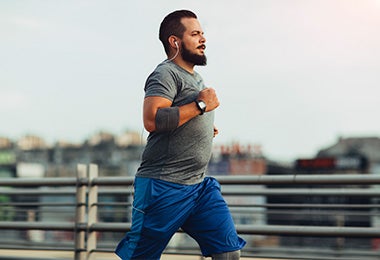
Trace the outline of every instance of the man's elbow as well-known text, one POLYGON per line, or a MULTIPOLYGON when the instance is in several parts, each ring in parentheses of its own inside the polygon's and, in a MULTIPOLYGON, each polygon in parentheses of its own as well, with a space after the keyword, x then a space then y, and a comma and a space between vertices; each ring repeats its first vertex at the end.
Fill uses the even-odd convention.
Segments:
POLYGON ((154 132, 156 129, 155 122, 153 121, 144 121, 144 127, 146 130, 146 131, 150 132, 154 132))

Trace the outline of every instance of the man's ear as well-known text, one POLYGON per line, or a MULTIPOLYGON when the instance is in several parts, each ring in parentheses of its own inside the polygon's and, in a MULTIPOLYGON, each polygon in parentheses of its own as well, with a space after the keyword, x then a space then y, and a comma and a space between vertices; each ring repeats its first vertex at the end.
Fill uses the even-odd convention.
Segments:
POLYGON ((179 41, 178 37, 177 37, 173 35, 168 38, 169 43, 172 48, 177 49, 179 48, 179 41))

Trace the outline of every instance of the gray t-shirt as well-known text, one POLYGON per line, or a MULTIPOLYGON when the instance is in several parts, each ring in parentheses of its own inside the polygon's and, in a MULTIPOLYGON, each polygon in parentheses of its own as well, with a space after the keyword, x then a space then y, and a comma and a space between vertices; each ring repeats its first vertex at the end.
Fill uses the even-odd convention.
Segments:
MULTIPOLYGON (((154 132, 149 134, 147 142, 142 158, 142 162, 137 172, 136 176, 154 178, 176 183, 189 185, 198 183, 202 181, 205 175, 206 168, 211 156, 212 147, 214 120, 214 111, 196 117, 172 131, 158 133, 154 132)), ((172 106, 181 106, 195 101, 198 95, 199 91, 205 88, 204 82, 198 73, 191 74, 171 61, 165 61, 158 66, 148 78, 145 85, 145 97, 154 96, 158 96, 166 98, 172 101, 172 106)))

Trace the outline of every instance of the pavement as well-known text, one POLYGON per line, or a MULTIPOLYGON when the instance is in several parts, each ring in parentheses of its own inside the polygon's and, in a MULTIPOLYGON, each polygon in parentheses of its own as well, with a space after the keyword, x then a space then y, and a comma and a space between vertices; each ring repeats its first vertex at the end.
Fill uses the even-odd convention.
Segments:
MULTIPOLYGON (((0 249, 0 260, 27 260, 25 259, 32 260, 66 260, 75 258, 73 252, 59 251, 50 251, 28 250, 6 250, 0 249)), ((189 255, 176 255, 169 254, 161 256, 161 260, 209 260, 212 258, 202 258, 201 256, 189 255)), ((115 254, 111 253, 94 253, 90 260, 120 260, 115 254)), ((241 260, 264 260, 263 258, 251 258, 241 257, 241 260)), ((265 258, 265 260, 270 260, 271 259, 265 258)))

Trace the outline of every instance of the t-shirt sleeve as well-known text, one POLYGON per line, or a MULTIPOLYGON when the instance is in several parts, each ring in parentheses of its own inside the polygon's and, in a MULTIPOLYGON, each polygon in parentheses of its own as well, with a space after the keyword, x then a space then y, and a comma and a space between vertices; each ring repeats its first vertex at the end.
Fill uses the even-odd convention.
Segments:
POLYGON ((154 96, 158 96, 166 98, 172 101, 173 101, 177 93, 177 86, 175 78, 172 72, 168 70, 164 70, 160 69, 162 70, 155 70, 148 78, 145 85, 145 97, 154 96))

